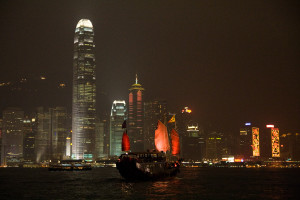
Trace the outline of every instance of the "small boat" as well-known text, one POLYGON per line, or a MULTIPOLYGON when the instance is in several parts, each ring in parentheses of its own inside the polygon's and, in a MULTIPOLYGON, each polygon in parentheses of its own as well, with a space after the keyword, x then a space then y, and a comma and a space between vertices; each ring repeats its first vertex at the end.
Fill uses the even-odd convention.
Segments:
POLYGON ((152 151, 142 152, 130 152, 130 147, 129 138, 126 132, 124 130, 122 141, 122 151, 127 152, 120 156, 118 161, 116 163, 117 168, 122 176, 127 180, 144 180, 159 179, 167 177, 172 177, 176 175, 179 171, 180 165, 181 163, 179 158, 178 160, 178 155, 180 150, 178 133, 173 129, 171 133, 172 143, 172 154, 171 156, 167 128, 162 122, 158 121, 158 125, 155 134, 155 144, 156 150, 152 151))
POLYGON ((48 170, 51 171, 79 171, 90 170, 92 169, 91 165, 86 163, 85 160, 79 159, 77 160, 63 160, 58 163, 52 164, 50 164, 48 170))

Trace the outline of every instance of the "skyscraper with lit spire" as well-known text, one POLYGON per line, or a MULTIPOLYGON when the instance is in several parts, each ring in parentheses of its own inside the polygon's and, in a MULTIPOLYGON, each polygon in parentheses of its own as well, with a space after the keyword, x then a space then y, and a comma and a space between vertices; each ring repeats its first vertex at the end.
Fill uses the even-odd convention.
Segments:
POLYGON ((143 93, 144 89, 141 84, 138 83, 138 78, 136 74, 136 79, 134 84, 133 84, 129 90, 129 94, 128 115, 128 121, 127 125, 128 135, 130 139, 131 149, 131 151, 144 151, 144 136, 143 132, 144 120, 144 110, 143 105, 144 107, 143 98, 143 93))
POLYGON ((72 116, 72 158, 77 159, 84 159, 90 161, 94 160, 95 144, 95 130, 96 108, 96 72, 94 35, 93 26, 90 20, 86 19, 81 19, 78 23, 75 30, 74 45, 73 72, 73 93, 72 116))

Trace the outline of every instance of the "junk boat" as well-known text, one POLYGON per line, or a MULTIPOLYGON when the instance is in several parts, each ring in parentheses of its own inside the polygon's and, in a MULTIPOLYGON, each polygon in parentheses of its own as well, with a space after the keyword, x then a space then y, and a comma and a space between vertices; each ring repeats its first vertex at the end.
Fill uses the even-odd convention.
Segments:
POLYGON ((173 128, 171 132, 172 144, 172 155, 169 151, 170 151, 170 146, 168 136, 167 128, 162 122, 158 121, 157 128, 155 132, 155 144, 156 150, 151 152, 150 151, 144 152, 130 152, 130 144, 128 135, 126 130, 124 131, 122 141, 122 151, 127 152, 120 156, 118 161, 116 162, 116 166, 122 176, 127 180, 141 180, 158 179, 162 178, 175 176, 179 171, 181 161, 178 156, 180 151, 179 138, 178 134, 173 128))
POLYGON ((90 170, 92 169, 91 165, 85 162, 85 160, 81 159, 77 159, 79 160, 63 160, 58 163, 54 164, 50 164, 48 170, 51 171, 77 171, 86 170, 90 170))

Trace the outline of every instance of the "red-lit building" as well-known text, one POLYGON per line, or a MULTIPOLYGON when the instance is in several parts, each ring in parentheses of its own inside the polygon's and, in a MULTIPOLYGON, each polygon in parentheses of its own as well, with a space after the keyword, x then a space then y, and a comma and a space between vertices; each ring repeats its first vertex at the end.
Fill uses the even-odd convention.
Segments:
POLYGON ((127 125, 128 135, 130 139, 131 149, 131 151, 144 151, 144 136, 143 132, 144 122, 144 112, 143 93, 144 89, 141 84, 138 83, 138 79, 136 74, 136 80, 129 90, 129 94, 128 113, 128 118, 127 125))

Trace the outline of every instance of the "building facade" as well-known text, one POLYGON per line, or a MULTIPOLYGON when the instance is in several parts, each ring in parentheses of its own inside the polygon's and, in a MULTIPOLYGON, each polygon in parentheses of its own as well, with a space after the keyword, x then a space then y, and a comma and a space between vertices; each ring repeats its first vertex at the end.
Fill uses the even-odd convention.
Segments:
POLYGON ((222 155, 226 154, 227 153, 223 151, 224 147, 223 141, 224 139, 224 135, 221 133, 216 132, 212 132, 206 135, 206 159, 215 162, 219 161, 222 159, 222 155))
POLYGON ((16 108, 10 107, 12 108, 8 108, 3 111, 3 120, 2 124, 3 128, 2 139, 2 152, 1 150, 2 155, 1 157, 2 161, 2 165, 6 165, 13 166, 18 165, 23 157, 23 127, 24 113, 20 108, 16 108))
POLYGON ((191 123, 187 125, 187 131, 186 129, 187 134, 184 137, 182 141, 183 154, 182 154, 184 159, 186 160, 195 161, 202 161, 205 155, 205 142, 204 133, 203 129, 198 126, 198 123, 191 123))
POLYGON ((122 152, 122 136, 123 134, 122 125, 124 121, 125 119, 126 121, 126 104, 125 100, 115 100, 112 105, 111 111, 110 124, 110 156, 120 156, 122 152))
POLYGON ((252 130, 251 123, 245 123, 245 125, 244 126, 240 128, 239 141, 239 155, 243 155, 244 159, 248 159, 253 156, 252 147, 252 130))
POLYGON ((94 35, 93 26, 90 20, 86 19, 81 19, 78 23, 75 30, 74 45, 73 75, 73 93, 72 116, 72 157, 76 159, 85 159, 91 161, 94 159, 95 145, 95 138, 96 108, 96 75, 95 52, 94 35))
POLYGON ((98 119, 97 118, 96 125, 96 129, 95 146, 95 154, 96 159, 102 158, 107 156, 104 153, 104 144, 105 124, 102 120, 98 119))
POLYGON ((154 140, 155 134, 155 130, 157 126, 158 120, 159 120, 166 125, 167 121, 168 114, 167 111, 167 104, 165 100, 152 100, 154 101, 150 101, 144 102, 144 117, 145 115, 144 122, 144 144, 145 149, 149 149, 150 150, 155 149, 154 140))
POLYGON ((58 107, 54 108, 50 108, 49 110, 50 118, 50 135, 49 142, 50 158, 52 161, 59 160, 63 159, 66 154, 66 140, 68 131, 67 128, 67 111, 65 107, 58 107))
POLYGON ((43 161, 49 160, 50 157, 49 146, 50 125, 50 121, 51 117, 48 111, 43 107, 38 107, 36 113, 37 132, 35 136, 35 148, 36 162, 39 163, 43 161))
POLYGON ((23 152, 24 161, 27 162, 34 162, 36 161, 35 150, 35 143, 36 129, 36 125, 35 118, 31 118, 27 116, 26 116, 23 122, 24 123, 23 126, 24 135, 23 152))
POLYGON ((136 80, 129 90, 129 91, 128 116, 127 126, 128 134, 130 140, 131 146, 131 150, 134 151, 143 151, 145 150, 144 143, 144 135, 143 131, 144 125, 144 110, 143 95, 144 89, 141 84, 138 83, 138 79, 136 74, 136 80))

